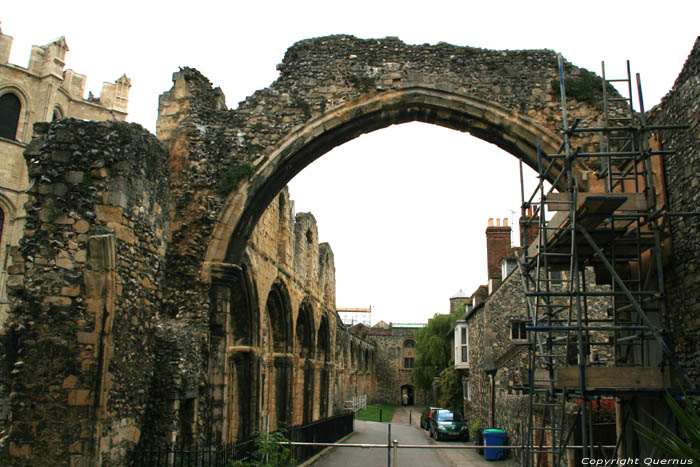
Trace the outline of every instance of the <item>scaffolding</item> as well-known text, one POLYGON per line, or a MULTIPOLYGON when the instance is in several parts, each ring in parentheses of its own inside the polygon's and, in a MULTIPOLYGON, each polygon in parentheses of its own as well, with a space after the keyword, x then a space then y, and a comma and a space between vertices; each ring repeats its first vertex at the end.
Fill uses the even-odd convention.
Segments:
MULTIPOLYGON (((625 394, 648 393, 681 386, 692 388, 667 343, 664 335, 665 299, 663 268, 663 244, 669 238, 667 220, 673 213, 668 213, 661 183, 661 159, 674 151, 650 148, 651 132, 684 128, 677 126, 649 126, 645 119, 640 76, 636 75, 638 112, 634 110, 632 78, 628 61, 626 78, 609 79, 602 65, 601 119, 585 128, 580 119, 568 120, 563 60, 559 55, 559 83, 562 106, 562 144, 556 154, 546 154, 538 147, 538 183, 530 198, 522 191, 523 246, 529 227, 537 225, 537 236, 526 248, 519 263, 529 315, 528 338, 528 384, 524 388, 529 395, 525 466, 544 465, 557 467, 570 461, 567 446, 580 443, 582 449, 577 455, 590 458, 594 448, 589 405, 590 398, 617 397, 618 403, 625 394), (627 95, 620 95, 611 84, 622 85, 627 95)), ((610 455, 617 457, 627 419, 617 417, 617 447, 610 455)))

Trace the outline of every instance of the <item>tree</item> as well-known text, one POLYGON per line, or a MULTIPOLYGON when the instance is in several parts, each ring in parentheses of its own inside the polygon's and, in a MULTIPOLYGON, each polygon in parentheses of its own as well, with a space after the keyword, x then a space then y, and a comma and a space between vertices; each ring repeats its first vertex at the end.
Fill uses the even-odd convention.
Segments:
POLYGON ((441 371, 448 367, 450 363, 450 342, 448 338, 448 334, 459 314, 455 313, 450 315, 440 314, 435 314, 428 322, 426 326, 416 332, 416 359, 412 376, 413 383, 418 387, 425 390, 431 390, 434 378, 440 375, 441 371))
POLYGON ((449 366, 440 373, 440 397, 439 402, 440 406, 444 407, 451 410, 462 412, 463 410, 463 394, 462 379, 453 366, 449 366))

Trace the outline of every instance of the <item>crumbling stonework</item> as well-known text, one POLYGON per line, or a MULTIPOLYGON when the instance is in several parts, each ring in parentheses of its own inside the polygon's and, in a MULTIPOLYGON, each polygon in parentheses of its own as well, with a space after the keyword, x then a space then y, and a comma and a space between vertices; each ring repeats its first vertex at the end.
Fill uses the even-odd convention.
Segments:
POLYGON ((61 37, 43 46, 33 46, 27 68, 9 62, 13 38, 0 30, 0 93, 2 120, 0 131, 0 224, 0 328, 9 314, 9 303, 6 292, 8 277, 8 268, 12 268, 11 250, 18 245, 23 232, 25 217, 24 205, 27 200, 26 190, 30 184, 23 153, 32 137, 32 128, 35 122, 47 122, 64 117, 95 120, 125 120, 131 81, 124 75, 113 83, 104 83, 100 98, 85 98, 86 77, 70 69, 64 70, 68 48, 65 38, 61 37))
MULTIPOLYGON (((143 444, 178 440, 228 443, 245 438, 257 430, 307 422, 335 413, 352 396, 364 394, 396 400, 375 375, 394 373, 380 361, 382 351, 395 352, 395 347, 344 332, 335 312, 335 275, 332 249, 319 241, 315 221, 310 214, 295 214, 284 185, 301 169, 333 147, 369 131, 408 121, 423 121, 469 132, 533 163, 538 135, 546 152, 558 148, 561 111, 551 83, 556 75, 556 56, 550 51, 501 52, 446 45, 409 46, 396 39, 360 40, 346 35, 300 41, 286 53, 277 82, 248 98, 235 110, 226 110, 224 95, 196 70, 185 68, 175 74, 173 88, 160 97, 158 142, 135 125, 65 121, 36 126, 36 138, 25 155, 32 186, 23 243, 13 256, 15 266, 9 279, 14 301, 6 336, 11 422, 4 437, 4 455, 10 465, 123 465, 143 444)), ((696 48, 676 92, 683 98, 697 96, 696 48)), ((572 100, 568 115, 591 127, 598 113, 591 104, 572 100)), ((697 153, 696 136, 678 145, 689 155, 697 153)), ((686 366, 697 366, 691 351, 684 346, 686 366)), ((655 118, 672 118, 673 110, 663 110, 655 118)), ((681 206, 697 209, 693 196, 681 206)), ((584 72, 567 64, 569 75, 584 72)), ((694 233, 692 226, 674 235, 694 233)), ((403 373, 389 384, 402 384, 403 373)), ((671 172, 692 179, 692 174, 671 172)))
POLYGON ((56 465, 71 462, 78 465, 88 456, 108 464, 111 458, 122 458, 138 441, 148 401, 146 392, 154 371, 153 339, 162 295, 169 212, 166 154, 159 142, 137 125, 62 120, 53 124, 36 124, 34 139, 25 153, 30 177, 35 181, 29 194, 24 235, 15 256, 11 285, 14 306, 7 324, 7 365, 13 369, 10 381, 11 419, 8 448, 14 465, 56 465))
MULTIPOLYGON (((658 132, 658 148, 674 148, 677 153, 663 159, 663 168, 669 212, 700 212, 700 176, 700 58, 700 41, 699 37, 672 89, 649 114, 649 123, 657 125, 690 125, 688 130, 665 130, 658 132)), ((666 289, 668 300, 668 314, 665 318, 664 327, 669 330, 674 352, 680 359, 682 365, 695 382, 700 379, 700 350, 697 345, 700 335, 700 277, 698 269, 700 258, 700 245, 698 241, 699 217, 672 217, 668 219, 671 235, 671 252, 666 270, 666 289)))

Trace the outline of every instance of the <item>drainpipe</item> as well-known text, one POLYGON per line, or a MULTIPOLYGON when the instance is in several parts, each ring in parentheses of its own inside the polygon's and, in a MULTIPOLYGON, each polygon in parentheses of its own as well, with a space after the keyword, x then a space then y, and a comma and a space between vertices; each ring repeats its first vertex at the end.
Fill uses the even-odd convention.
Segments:
POLYGON ((496 427, 495 422, 495 378, 497 370, 493 369, 494 370, 487 370, 487 374, 489 375, 490 379, 490 426, 494 428, 496 427))

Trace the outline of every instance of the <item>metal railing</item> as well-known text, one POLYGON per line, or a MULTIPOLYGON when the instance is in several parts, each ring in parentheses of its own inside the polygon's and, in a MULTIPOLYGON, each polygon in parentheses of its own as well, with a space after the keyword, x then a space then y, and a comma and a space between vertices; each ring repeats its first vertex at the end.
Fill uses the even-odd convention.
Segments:
MULTIPOLYGON (((254 463, 257 437, 232 444, 175 443, 157 446, 140 446, 132 455, 130 466, 135 467, 227 467, 236 461, 254 463)), ((282 443, 291 449, 291 456, 299 462, 304 461, 345 436, 353 432, 354 424, 354 411, 308 424, 281 430, 282 434, 291 441, 282 443)))

